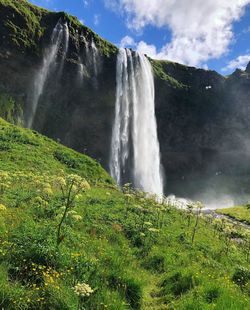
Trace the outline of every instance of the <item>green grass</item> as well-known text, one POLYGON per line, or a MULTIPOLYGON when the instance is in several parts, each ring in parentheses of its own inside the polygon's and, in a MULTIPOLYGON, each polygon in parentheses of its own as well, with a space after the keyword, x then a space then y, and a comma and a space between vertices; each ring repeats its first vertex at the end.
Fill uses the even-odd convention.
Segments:
MULTIPOLYGON (((157 77, 168 82, 172 87, 179 89, 184 89, 188 87, 182 83, 178 81, 174 78, 167 74, 165 68, 162 66, 166 63, 171 63, 171 62, 164 61, 154 60, 151 59, 150 61, 154 72, 157 77)), ((174 64, 174 63, 171 64, 175 65, 174 64)), ((182 66, 181 64, 180 66, 182 66)))
POLYGON ((201 217, 193 245, 191 239, 195 218, 192 214, 190 226, 187 213, 169 206, 161 205, 142 193, 126 190, 126 194, 116 188, 108 174, 94 161, 30 130, 22 129, 0 120, 0 304, 1 309, 78 309, 79 299, 72 288, 78 283, 87 283, 95 291, 80 302, 85 309, 207 309, 241 310, 250 308, 250 283, 247 241, 244 230, 233 228, 228 232, 227 223, 215 223, 212 217, 201 217), (74 173, 89 181, 91 189, 78 196, 71 213, 67 217, 63 225, 63 238, 59 247, 56 243, 56 230, 62 216, 63 202, 60 190, 55 184, 58 176, 74 173), (235 235, 243 242, 234 242, 235 235), (222 225, 227 233, 222 232, 222 225))
POLYGON ((228 216, 239 221, 244 222, 248 224, 250 224, 250 208, 249 208, 246 206, 236 206, 236 207, 224 209, 217 210, 217 213, 223 214, 228 216))
POLYGON ((16 47, 23 49, 27 48, 32 49, 37 52, 37 45, 45 30, 45 28, 41 26, 41 20, 44 15, 48 13, 46 10, 38 8, 34 6, 25 0, 0 0, 0 7, 3 14, 2 17, 0 12, 1 22, 4 26, 5 36, 5 40, 9 39, 16 47))
POLYGON ((0 120, 0 157, 1 169, 7 171, 28 171, 36 173, 46 173, 51 171, 54 175, 58 174, 62 169, 70 173, 77 173, 88 180, 92 183, 97 182, 112 184, 113 182, 111 178, 104 169, 101 168, 100 164, 88 157, 80 154, 74 151, 56 143, 52 140, 46 137, 39 135, 37 132, 13 126, 1 119, 0 120))

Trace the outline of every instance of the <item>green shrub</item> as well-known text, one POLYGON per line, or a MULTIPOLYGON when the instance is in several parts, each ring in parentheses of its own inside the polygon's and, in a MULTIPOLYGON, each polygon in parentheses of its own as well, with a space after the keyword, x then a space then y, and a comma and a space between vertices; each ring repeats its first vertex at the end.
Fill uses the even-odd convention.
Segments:
POLYGON ((54 153, 54 157, 60 162, 66 165, 67 167, 76 169, 79 168, 79 164, 76 159, 71 156, 71 154, 57 150, 54 153))
POLYGON ((130 305, 132 309, 140 309, 141 307, 142 294, 142 290, 140 284, 138 283, 133 279, 127 279, 123 281, 123 283, 125 286, 125 296, 130 305))
POLYGON ((2 93, 0 93, 0 117, 4 118, 7 121, 11 123, 21 125, 20 121, 23 117, 23 110, 22 105, 18 102, 17 102, 10 96, 6 94, 2 93))
POLYGON ((164 256, 160 255, 155 255, 151 257, 150 257, 143 263, 143 267, 150 270, 160 273, 163 273, 165 270, 165 266, 164 262, 165 262, 164 256))
POLYGON ((10 145, 7 143, 3 143, 5 142, 1 143, 0 144, 0 151, 10 151, 11 149, 10 145))
POLYGON ((139 309, 141 308, 142 296, 142 290, 141 286, 135 279, 127 278, 123 278, 118 274, 114 274, 114 273, 110 275, 109 274, 108 281, 109 285, 112 289, 116 289, 117 290, 122 294, 123 294, 130 305, 132 309, 139 309))
POLYGON ((208 304, 213 303, 219 298, 220 294, 220 289, 216 287, 214 287, 209 289, 205 292, 204 297, 204 298, 208 304))
POLYGON ((169 277, 165 279, 162 283, 162 292, 164 295, 171 294, 175 296, 176 297, 178 297, 194 288, 197 284, 192 274, 184 275, 180 272, 176 272, 176 273, 169 277))
POLYGON ((241 287, 242 290, 250 281, 250 270, 244 267, 238 267, 235 271, 232 277, 232 279, 234 282, 235 283, 241 287))
POLYGON ((2 142, 8 142, 21 144, 28 145, 36 146, 40 145, 33 140, 32 140, 27 133, 21 132, 17 129, 12 127, 5 130, 3 134, 0 135, 0 142, 2 145, 2 142))

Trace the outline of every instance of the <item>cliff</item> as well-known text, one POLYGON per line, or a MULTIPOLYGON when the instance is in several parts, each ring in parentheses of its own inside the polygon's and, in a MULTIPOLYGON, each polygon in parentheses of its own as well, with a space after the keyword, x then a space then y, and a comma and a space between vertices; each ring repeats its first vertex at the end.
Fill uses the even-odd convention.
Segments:
MULTIPOLYGON (((56 69, 48 77, 44 86, 45 90, 39 100, 33 127, 40 132, 74 149, 94 157, 108 170, 111 133, 114 115, 116 76, 116 62, 117 48, 101 38, 89 29, 79 23, 77 19, 62 12, 53 13, 34 6, 23 0, 0 0, 0 113, 5 119, 22 124, 30 110, 30 102, 29 97, 34 84, 34 78, 42 63, 44 53, 50 42, 53 29, 59 20, 68 25, 69 31, 68 53, 64 56, 62 45, 59 50, 56 61, 58 68, 63 61, 60 75, 56 69), (93 42, 97 49, 95 64, 88 54, 93 42)), ((174 193, 182 196, 202 198, 206 187, 211 189, 210 195, 221 194, 247 194, 249 179, 249 154, 248 150, 249 132, 248 100, 250 93, 250 70, 242 71, 238 70, 229 77, 224 77, 215 72, 186 66, 170 62, 150 60, 155 73, 156 103, 156 113, 162 158, 166 179, 166 193, 174 193)))

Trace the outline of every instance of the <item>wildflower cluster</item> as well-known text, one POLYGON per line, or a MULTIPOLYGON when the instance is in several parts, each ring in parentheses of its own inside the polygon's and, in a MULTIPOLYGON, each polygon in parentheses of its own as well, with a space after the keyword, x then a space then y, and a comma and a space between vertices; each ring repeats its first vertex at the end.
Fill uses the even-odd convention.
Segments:
POLYGON ((0 193, 3 194, 5 190, 9 188, 11 184, 10 179, 11 179, 9 173, 5 171, 0 171, 0 193))
POLYGON ((70 174, 72 175, 61 176, 57 177, 54 181, 54 185, 61 191, 63 206, 62 204, 63 209, 63 213, 59 222, 57 229, 57 245, 59 246, 63 239, 63 235, 61 234, 62 226, 65 220, 71 212, 71 217, 73 219, 76 221, 81 221, 82 219, 81 215, 76 214, 72 214, 75 211, 71 210, 73 209, 75 205, 75 201, 79 199, 79 195, 84 192, 90 189, 90 185, 89 184, 86 180, 79 176, 74 174, 70 174))
POLYGON ((1 204, 0 205, 0 211, 6 211, 7 209, 5 205, 1 204))
MULTIPOLYGON (((55 270, 51 267, 42 265, 38 265, 34 263, 32 263, 30 268, 29 268, 32 273, 35 277, 37 279, 42 279, 42 284, 43 282, 44 287, 50 286, 54 288, 60 290, 59 283, 58 283, 60 279, 64 274, 63 272, 59 272, 55 270)), ((39 290, 42 288, 35 283, 32 286, 34 290, 39 290)), ((27 265, 25 269, 28 269, 27 265)))
POLYGON ((84 283, 78 283, 78 285, 77 283, 73 289, 76 294, 80 297, 89 297, 94 291, 88 284, 84 283))
POLYGON ((72 195, 74 195, 75 196, 81 192, 84 192, 90 189, 90 186, 88 182, 83 178, 78 175, 72 174, 68 175, 65 175, 55 178, 54 182, 55 186, 59 188, 62 192, 64 196, 65 195, 69 192, 70 189, 72 195))
POLYGON ((61 275, 63 275, 62 273, 56 272, 58 271, 51 269, 53 268, 48 267, 47 269, 44 268, 42 272, 43 278, 44 278, 44 282, 45 286, 49 286, 48 285, 52 286, 57 289, 59 289, 58 281, 61 275))
POLYGON ((0 240, 0 258, 1 256, 3 257, 7 255, 9 253, 10 249, 14 247, 16 245, 14 244, 13 243, 6 240, 0 240))

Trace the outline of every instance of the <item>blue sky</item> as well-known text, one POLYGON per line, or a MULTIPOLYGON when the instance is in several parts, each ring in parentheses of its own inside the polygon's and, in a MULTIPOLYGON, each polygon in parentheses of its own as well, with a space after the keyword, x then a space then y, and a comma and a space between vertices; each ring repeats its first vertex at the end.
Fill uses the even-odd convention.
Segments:
POLYGON ((131 47, 154 58, 165 59, 175 61, 189 65, 215 70, 225 75, 231 73, 238 67, 243 69, 250 60, 250 0, 133 0, 30 0, 35 4, 54 11, 65 11, 77 17, 87 26, 109 41, 119 46, 131 47))

